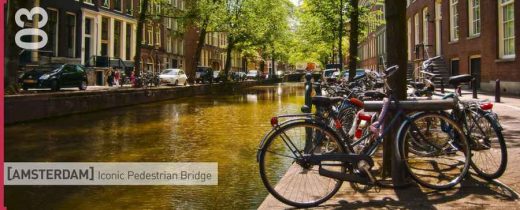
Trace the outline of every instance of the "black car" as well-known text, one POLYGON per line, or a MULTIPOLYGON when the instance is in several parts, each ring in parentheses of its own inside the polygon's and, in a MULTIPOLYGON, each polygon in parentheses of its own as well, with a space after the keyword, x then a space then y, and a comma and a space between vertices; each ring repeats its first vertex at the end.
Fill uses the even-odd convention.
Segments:
POLYGON ((208 67, 197 67, 196 71, 195 80, 196 83, 212 83, 213 81, 213 72, 212 68, 208 67))
POLYGON ((28 90, 30 88, 50 88, 55 91, 57 91, 61 88, 68 87, 77 87, 81 90, 86 90, 88 82, 85 68, 81 65, 75 64, 47 64, 38 67, 30 71, 24 73, 20 78, 20 82, 24 90, 28 90))

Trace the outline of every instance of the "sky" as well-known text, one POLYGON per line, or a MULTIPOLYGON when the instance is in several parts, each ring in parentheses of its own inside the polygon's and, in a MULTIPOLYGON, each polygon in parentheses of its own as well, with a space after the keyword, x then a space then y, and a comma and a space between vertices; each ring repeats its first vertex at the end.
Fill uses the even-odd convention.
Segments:
POLYGON ((289 1, 293 2, 294 5, 298 5, 299 4, 299 0, 291 0, 289 1))

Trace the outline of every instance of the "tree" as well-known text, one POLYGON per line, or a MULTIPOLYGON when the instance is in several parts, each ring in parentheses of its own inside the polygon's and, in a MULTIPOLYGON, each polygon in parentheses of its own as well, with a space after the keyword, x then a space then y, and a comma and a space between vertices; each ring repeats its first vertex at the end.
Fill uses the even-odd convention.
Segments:
MULTIPOLYGON (((386 28, 387 36, 386 41, 387 45, 388 63, 391 65, 397 65, 401 68, 389 79, 389 84, 393 92, 393 96, 400 100, 406 100, 406 82, 407 54, 407 49, 406 45, 407 41, 406 10, 406 2, 401 0, 385 0, 386 10, 386 28)), ((393 158, 394 150, 392 145, 394 136, 390 135, 384 138, 390 141, 385 140, 384 149, 384 153, 383 161, 384 171, 387 175, 391 172, 394 185, 399 186, 404 185, 403 181, 405 176, 400 163, 393 158)), ((389 133, 395 133, 397 128, 392 132, 389 133)))
POLYGON ((359 0, 350 0, 349 11, 350 11, 349 15, 350 19, 350 25, 349 48, 349 60, 348 58, 349 64, 348 63, 349 71, 349 80, 353 80, 353 79, 356 74, 358 59, 357 55, 358 55, 359 38, 359 34, 360 28, 359 21, 360 9, 359 0))
POLYGON ((144 25, 146 20, 146 16, 148 11, 149 0, 144 0, 140 1, 142 2, 140 6, 140 10, 137 28, 136 41, 136 48, 134 60, 135 66, 135 72, 136 76, 140 75, 141 67, 141 52, 143 36, 144 25))
POLYGON ((186 22, 189 28, 191 28, 187 30, 194 30, 198 36, 197 46, 195 52, 195 57, 186 59, 193 59, 192 63, 196 65, 191 65, 192 69, 186 69, 188 74, 188 78, 194 78, 195 73, 195 69, 199 64, 201 57, 202 50, 206 41, 206 35, 211 32, 219 32, 222 21, 223 15, 224 10, 225 0, 196 0, 194 1, 189 1, 187 14, 188 13, 186 22))

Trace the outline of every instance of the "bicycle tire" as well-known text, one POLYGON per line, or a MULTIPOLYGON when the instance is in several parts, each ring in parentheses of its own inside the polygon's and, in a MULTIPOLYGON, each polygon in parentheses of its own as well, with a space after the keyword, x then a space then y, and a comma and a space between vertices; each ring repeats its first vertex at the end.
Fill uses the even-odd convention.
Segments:
MULTIPOLYGON (((331 189, 322 196, 310 201, 297 200, 293 198, 290 198, 291 192, 287 196, 286 193, 287 189, 282 193, 278 191, 277 186, 278 183, 274 184, 271 179, 273 175, 268 170, 274 167, 272 166, 266 166, 266 154, 275 153, 268 150, 271 146, 276 147, 276 143, 273 142, 278 139, 278 137, 285 133, 286 134, 290 129, 297 128, 313 128, 318 130, 328 136, 333 143, 337 146, 338 152, 343 153, 347 151, 337 136, 334 131, 324 125, 315 122, 305 121, 295 121, 278 126, 275 131, 270 133, 267 137, 264 144, 260 149, 258 156, 259 168, 261 178, 264 185, 271 195, 280 201, 288 205, 300 208, 314 207, 328 200, 337 193, 343 182, 343 181, 325 177, 324 178, 335 181, 331 189)), ((285 164, 290 166, 287 171, 277 172, 272 172, 279 174, 278 176, 284 175, 280 179, 280 183, 284 177, 287 177, 289 170, 292 170, 296 167, 300 167, 294 161, 290 163, 288 162, 285 164)), ((346 173, 346 166, 340 167, 340 172, 346 173)), ((292 177, 290 182, 285 185, 293 183, 294 177, 292 177)), ((316 191, 319 192, 318 186, 316 186, 316 191)), ((306 175, 313 172, 305 172, 306 175)), ((303 174, 303 169, 301 173, 294 173, 297 174, 303 174)), ((301 182, 295 182, 301 185, 301 182)), ((323 176, 318 176, 319 178, 323 176)))
MULTIPOLYGON (((475 159, 478 159, 475 153, 477 153, 476 150, 472 150, 471 161, 471 166, 474 171, 478 174, 478 176, 487 180, 492 180, 498 178, 503 175, 507 167, 507 149, 504 137, 503 138, 502 130, 499 125, 496 119, 491 116, 483 111, 479 111, 480 119, 484 119, 488 122, 496 136, 500 150, 501 155, 501 160, 499 166, 496 170, 491 172, 487 172, 481 167, 477 166, 475 159)), ((473 138, 471 143, 477 143, 473 138)), ((469 131, 470 134, 475 132, 469 131)), ((483 164, 488 166, 491 164, 483 164)), ((471 137, 473 135, 467 135, 471 137)))
POLYGON ((470 166, 470 151, 467 140, 460 125, 446 115, 433 112, 421 112, 412 116, 410 120, 403 123, 398 133, 398 138, 396 142, 399 160, 401 160, 407 171, 414 180, 421 185, 433 189, 442 190, 449 189, 460 183, 467 174, 470 166), (407 136, 411 136, 410 129, 422 133, 417 126, 421 120, 429 118, 436 119, 439 121, 428 121, 425 134, 432 137, 426 142, 436 147, 438 154, 446 157, 446 160, 434 159, 436 160, 422 161, 427 158, 436 158, 431 151, 425 157, 415 153, 408 154, 406 151, 408 146, 407 136), (462 168, 453 169, 453 166, 441 167, 447 165, 445 162, 450 160, 455 162, 455 166, 462 165, 462 168), (464 157, 452 158, 451 151, 460 154, 464 157), (437 137, 442 135, 448 137, 448 141, 440 141, 437 137), (453 178, 446 180, 442 180, 450 173, 453 174, 453 178), (432 175, 433 171, 439 169, 439 176, 432 175), (410 155, 414 155, 417 159, 410 160, 410 155), (439 123, 436 128, 434 123, 439 123), (446 130, 447 126, 451 129, 446 130), (433 130, 438 132, 431 132, 433 130), (436 178, 438 180, 431 180, 436 178))

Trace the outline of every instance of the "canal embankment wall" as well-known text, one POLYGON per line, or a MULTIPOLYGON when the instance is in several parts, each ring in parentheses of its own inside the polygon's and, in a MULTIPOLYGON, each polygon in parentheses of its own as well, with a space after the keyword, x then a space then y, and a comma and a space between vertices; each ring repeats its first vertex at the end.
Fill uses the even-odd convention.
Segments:
POLYGON ((266 82, 249 81, 236 83, 223 83, 207 85, 200 85, 181 87, 169 87, 142 89, 135 89, 131 88, 94 91, 60 92, 35 94, 15 95, 5 96, 5 124, 11 124, 42 119, 103 110, 114 108, 141 104, 201 95, 206 95, 218 93, 230 93, 261 84, 266 82))

